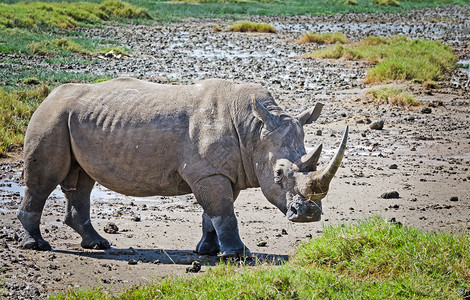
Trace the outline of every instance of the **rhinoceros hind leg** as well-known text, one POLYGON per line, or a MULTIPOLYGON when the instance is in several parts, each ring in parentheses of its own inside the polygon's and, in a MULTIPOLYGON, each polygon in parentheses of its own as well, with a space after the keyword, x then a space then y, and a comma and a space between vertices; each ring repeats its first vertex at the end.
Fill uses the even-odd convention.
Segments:
POLYGON ((239 235, 237 220, 234 211, 234 199, 235 197, 231 182, 227 177, 220 175, 216 175, 204 178, 191 185, 191 188, 198 202, 203 208, 214 228, 220 245, 219 255, 231 257, 249 256, 250 252, 242 242, 239 235))
MULTIPOLYGON (((48 242, 44 240, 42 236, 39 228, 41 213, 33 212, 29 212, 19 209, 17 212, 17 216, 23 225, 25 229, 23 237, 20 246, 26 249, 41 250, 52 250, 51 246, 48 242)), ((28 190, 26 190, 24 195, 28 195, 28 190)))
POLYGON ((110 243, 104 238, 100 236, 92 226, 90 218, 90 194, 95 182, 92 178, 81 169, 78 172, 72 167, 68 176, 61 185, 67 200, 65 223, 77 232, 82 238, 81 246, 84 248, 95 249, 106 249, 110 248, 110 243), (76 182, 75 186, 70 185, 71 182, 76 182))
POLYGON ((203 255, 216 255, 220 252, 220 247, 219 242, 216 231, 209 216, 204 212, 202 216, 202 225, 203 235, 196 248, 196 253, 203 255))

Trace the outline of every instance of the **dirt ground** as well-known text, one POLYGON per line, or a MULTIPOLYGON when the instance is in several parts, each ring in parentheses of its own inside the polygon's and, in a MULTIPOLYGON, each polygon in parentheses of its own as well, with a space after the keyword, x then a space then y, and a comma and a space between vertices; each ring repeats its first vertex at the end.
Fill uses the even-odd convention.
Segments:
MULTIPOLYGON (((301 60, 280 59, 278 63, 283 67, 288 78, 290 64, 300 65, 312 74, 335 74, 316 82, 320 88, 300 86, 298 81, 273 82, 269 76, 257 80, 272 91, 280 106, 293 114, 319 101, 326 103, 319 121, 305 127, 307 149, 322 143, 324 151, 320 164, 328 162, 338 144, 345 126, 350 125, 348 148, 342 165, 332 182, 328 195, 323 202, 324 213, 321 222, 299 224, 291 223, 264 198, 259 188, 246 190, 241 193, 235 204, 242 239, 249 249, 262 261, 289 260, 299 242, 320 236, 325 226, 354 222, 374 215, 429 231, 444 231, 458 234, 470 232, 470 98, 467 73, 457 69, 436 89, 427 89, 418 84, 392 83, 411 93, 425 105, 407 110, 384 105, 378 106, 371 104, 363 94, 372 87, 360 84, 368 65, 360 62, 301 60), (384 120, 383 130, 371 130, 369 122, 384 120), (399 198, 383 198, 383 193, 398 191, 399 198), (423 112, 424 107, 430 107, 430 113, 423 112)), ((137 198, 117 194, 97 185, 92 194, 92 221, 97 231, 113 244, 109 251, 81 249, 79 236, 63 223, 66 201, 58 188, 49 198, 42 219, 43 237, 52 244, 53 250, 44 252, 19 249, 22 230, 15 213, 24 191, 20 178, 22 163, 21 156, 4 161, 0 165, 0 271, 0 298, 43 298, 50 294, 70 289, 102 286, 114 292, 133 285, 160 279, 169 275, 186 276, 186 269, 194 261, 202 262, 202 273, 219 261, 218 257, 200 256, 193 252, 201 234, 201 210, 193 196, 137 198), (105 233, 104 228, 111 221, 120 228, 116 234, 105 233)), ((448 41, 462 60, 469 60, 470 52, 464 48, 470 34, 468 22, 458 43, 452 38, 448 41)), ((281 29, 297 22, 309 22, 318 26, 316 19, 272 19, 281 29)), ((348 16, 360 24, 371 26, 383 22, 383 15, 364 20, 353 14, 348 16)), ((276 45, 290 47, 284 52, 299 51, 282 33, 274 37, 276 45)), ((191 25, 210 35, 213 22, 192 21, 191 25)), ((111 65, 122 66, 141 54, 135 53, 122 63, 113 61, 111 65)), ((245 40, 264 39, 264 35, 243 35, 245 40)), ((436 9, 425 12, 446 18, 446 13, 436 9)), ((336 21, 339 17, 321 17, 325 25, 336 21)), ((468 7, 460 10, 464 16, 469 16, 468 7)), ((142 75, 155 80, 155 74, 142 75)), ((419 19, 420 11, 411 15, 419 19)), ((111 63, 104 61, 102 69, 111 63)), ((117 67, 119 75, 126 73, 117 67)), ((246 81, 236 75, 235 80, 246 81)), ((123 30, 133 31, 132 27, 123 30)))

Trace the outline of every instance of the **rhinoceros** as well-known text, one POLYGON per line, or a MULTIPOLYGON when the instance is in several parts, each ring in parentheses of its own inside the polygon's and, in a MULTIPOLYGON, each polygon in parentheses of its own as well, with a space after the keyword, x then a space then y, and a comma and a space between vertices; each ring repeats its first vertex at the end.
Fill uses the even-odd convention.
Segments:
POLYGON ((65 223, 76 231, 82 238, 81 246, 85 248, 105 249, 110 247, 110 243, 96 232, 90 221, 90 194, 96 182, 118 193, 133 196, 171 196, 192 193, 202 207, 202 237, 195 250, 200 254, 230 256, 242 256, 250 253, 241 240, 234 210, 234 202, 240 191, 249 188, 260 187, 265 197, 293 222, 312 222, 320 220, 322 211, 321 199, 327 194, 330 182, 339 167, 345 150, 348 131, 347 127, 337 153, 324 168, 316 170, 322 147, 305 153, 303 125, 311 123, 317 119, 322 107, 319 103, 295 117, 288 116, 277 104, 268 90, 256 84, 242 84, 219 79, 203 80, 196 84, 179 86, 157 84, 130 78, 119 78, 96 84, 66 84, 54 89, 34 113, 26 132, 24 148, 24 164, 25 196, 16 214, 25 229, 22 246, 31 249, 48 250, 52 247, 40 234, 40 221, 45 201, 58 184, 66 196, 66 210, 65 223))

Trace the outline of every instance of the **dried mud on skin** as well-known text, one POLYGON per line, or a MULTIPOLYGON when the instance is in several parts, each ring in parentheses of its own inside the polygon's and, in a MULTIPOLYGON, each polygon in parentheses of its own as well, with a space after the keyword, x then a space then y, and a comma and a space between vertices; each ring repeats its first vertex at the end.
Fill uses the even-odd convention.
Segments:
MULTIPOLYGON (((421 27, 453 47, 461 60, 469 60, 470 54, 464 42, 469 40, 469 8, 450 7, 443 9, 428 9, 402 15, 361 15, 253 18, 277 26, 278 34, 240 34, 212 32, 212 27, 222 20, 195 20, 169 26, 130 26, 83 30, 88 36, 106 38, 114 36, 136 51, 130 56, 119 59, 107 59, 91 65, 61 65, 53 67, 83 72, 131 75, 166 83, 173 76, 191 81, 209 77, 228 78, 244 82, 258 82, 270 89, 281 107, 293 115, 321 100, 326 106, 318 122, 304 127, 307 146, 312 148, 323 142, 324 151, 320 164, 328 163, 346 125, 350 125, 350 138, 342 166, 333 180, 323 204, 324 212, 321 223, 292 224, 255 189, 243 191, 235 204, 242 239, 260 261, 275 262, 288 259, 298 243, 321 235, 323 226, 358 220, 375 215, 430 231, 445 231, 455 233, 470 233, 470 104, 467 74, 456 69, 438 89, 428 90, 417 84, 397 84, 424 103, 431 103, 431 113, 423 114, 420 108, 408 110, 369 104, 362 95, 371 87, 360 84, 368 65, 362 62, 286 59, 314 49, 317 45, 298 45, 292 42, 306 29, 344 27, 346 35, 354 40, 361 38, 361 28, 378 31, 382 35, 408 33, 399 30, 415 32, 411 37, 425 37, 421 27), (368 121, 384 120, 383 130, 371 130, 368 121), (452 22, 435 22, 452 18, 452 22)), ((4 277, 0 281, 0 298, 39 298, 72 288, 103 286, 116 292, 126 287, 159 279, 172 274, 186 276, 186 270, 195 260, 202 264, 200 274, 219 261, 218 257, 200 256, 193 252, 201 234, 201 210, 193 196, 137 198, 123 196, 96 186, 92 195, 92 221, 96 229, 112 243, 112 249, 104 251, 81 249, 79 235, 63 224, 65 200, 58 188, 47 201, 42 220, 42 234, 52 245, 54 250, 46 252, 23 250, 19 248, 22 231, 15 213, 22 196, 21 175, 22 161, 0 163, 0 269, 4 277), (110 221, 119 228, 116 234, 107 233, 103 230, 110 221)), ((39 59, 21 57, 25 65, 36 65, 39 59)))

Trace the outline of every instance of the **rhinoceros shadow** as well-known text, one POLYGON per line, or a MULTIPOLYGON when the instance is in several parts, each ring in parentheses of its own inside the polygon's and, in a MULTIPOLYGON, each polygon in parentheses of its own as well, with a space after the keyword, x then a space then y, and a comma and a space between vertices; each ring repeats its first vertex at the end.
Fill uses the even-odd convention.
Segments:
MULTIPOLYGON (((113 248, 113 247, 107 250, 86 251, 66 250, 53 250, 54 252, 69 255, 74 255, 91 258, 109 260, 126 261, 132 263, 146 263, 175 264, 190 265, 192 262, 197 261, 204 265, 214 266, 224 260, 235 260, 234 258, 224 259, 218 256, 200 255, 191 250, 176 250, 154 249, 143 249, 127 248, 128 249, 113 248)), ((240 261, 247 265, 254 265, 263 263, 276 264, 280 264, 289 260, 289 255, 259 253, 253 253, 251 258, 236 259, 236 261, 240 261)))

